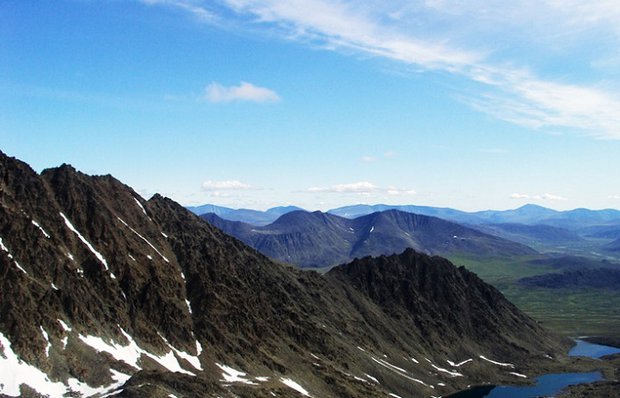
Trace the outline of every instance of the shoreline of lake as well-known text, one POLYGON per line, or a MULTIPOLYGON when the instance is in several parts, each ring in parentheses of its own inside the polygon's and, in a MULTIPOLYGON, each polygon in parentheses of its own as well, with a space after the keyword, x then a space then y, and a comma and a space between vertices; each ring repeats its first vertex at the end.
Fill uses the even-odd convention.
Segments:
MULTIPOLYGON (((579 397, 580 391, 592 390, 596 388, 613 389, 618 382, 614 380, 608 380, 602 369, 585 372, 572 372, 543 374, 537 377, 534 385, 480 385, 448 395, 445 398, 528 398, 560 394, 564 397, 579 397)), ((584 337, 575 340, 575 345, 570 348, 567 355, 577 360, 584 358, 599 360, 606 355, 620 354, 620 347, 611 346, 595 343, 591 340, 597 339, 602 342, 601 338, 584 337)), ((617 355, 619 363, 620 355, 617 355)))

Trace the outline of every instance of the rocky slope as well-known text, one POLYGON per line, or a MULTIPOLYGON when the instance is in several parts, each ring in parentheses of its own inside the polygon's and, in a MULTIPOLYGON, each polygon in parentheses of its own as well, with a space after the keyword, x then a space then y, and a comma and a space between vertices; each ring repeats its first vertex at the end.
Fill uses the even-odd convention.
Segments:
POLYGON ((529 255, 537 253, 527 246, 484 233, 458 224, 437 218, 394 210, 388 210, 352 219, 349 219, 322 212, 295 211, 284 215, 270 225, 261 227, 225 220, 212 213, 201 216, 211 224, 236 237, 269 257, 303 267, 325 267, 369 255, 377 255, 398 253, 409 247, 430 254, 444 255, 458 253, 481 256, 491 256, 495 257, 529 255))
POLYGON ((0 154, 0 396, 102 396, 111 392, 124 397, 236 397, 339 397, 432 396, 443 395, 472 384, 518 382, 524 379, 516 374, 532 374, 560 366, 557 359, 567 346, 507 302, 502 295, 472 274, 441 259, 409 251, 389 257, 361 259, 322 275, 279 265, 200 219, 174 202, 157 195, 147 201, 111 176, 87 176, 66 165, 37 174, 27 164, 0 154))

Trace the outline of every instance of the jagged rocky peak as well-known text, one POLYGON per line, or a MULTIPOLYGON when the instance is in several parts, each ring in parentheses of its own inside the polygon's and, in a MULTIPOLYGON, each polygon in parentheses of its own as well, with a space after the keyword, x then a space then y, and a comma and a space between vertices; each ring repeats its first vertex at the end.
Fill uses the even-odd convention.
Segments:
POLYGON ((519 381, 513 373, 535 373, 540 363, 549 368, 555 364, 545 355, 559 356, 565 345, 518 311, 497 292, 474 276, 442 259, 408 251, 396 256, 360 259, 322 275, 277 264, 240 241, 221 232, 171 200, 158 195, 146 201, 127 186, 110 176, 87 176, 67 165, 38 174, 24 163, 0 153, 0 395, 99 396, 110 393, 131 397, 271 397, 384 397, 389 394, 444 395, 472 384, 519 381))

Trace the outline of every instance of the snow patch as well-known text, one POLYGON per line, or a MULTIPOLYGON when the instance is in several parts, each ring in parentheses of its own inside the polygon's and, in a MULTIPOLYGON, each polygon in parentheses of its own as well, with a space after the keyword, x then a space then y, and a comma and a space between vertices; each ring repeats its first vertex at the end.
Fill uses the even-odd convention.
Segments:
POLYGON ((417 364, 419 364, 419 361, 412 357, 410 358, 411 360, 412 361, 417 364))
POLYGON ((307 390, 306 390, 300 385, 291 379, 287 378, 281 378, 280 381, 287 386, 305 396, 311 397, 310 396, 307 390))
POLYGON ((41 231, 45 237, 49 239, 50 237, 50 236, 34 219, 30 221, 32 222, 32 224, 38 228, 41 231))
POLYGON ((257 384, 246 378, 247 374, 244 372, 240 371, 228 366, 217 363, 214 363, 223 371, 222 376, 225 382, 229 383, 233 383, 238 382, 250 385, 257 385, 257 384))
POLYGON ((148 216, 146 212, 146 211, 143 206, 138 199, 134 197, 134 200, 137 204, 144 214, 148 216))
POLYGON ((452 377, 462 377, 463 375, 463 374, 445 369, 437 366, 431 362, 430 361, 431 366, 436 370, 439 372, 445 373, 451 376, 452 377))
POLYGON ((482 355, 479 355, 480 358, 486 361, 494 364, 499 366, 506 367, 514 368, 515 367, 513 364, 507 363, 498 362, 487 358, 482 355))
POLYGON ((132 260, 136 262, 138 261, 130 254, 128 254, 128 257, 132 260))
POLYGON ((105 270, 109 272, 109 268, 106 260, 101 253, 100 253, 93 247, 89 241, 85 239, 64 214, 60 212, 61 217, 63 218, 66 225, 70 230, 74 232, 83 243, 96 257, 104 266, 105 270))
POLYGON ((57 291, 60 289, 53 283, 51 283, 51 287, 55 290, 57 291))
POLYGON ((12 259, 13 257, 8 249, 4 244, 1 237, 0 238, 0 249, 8 253, 9 258, 12 259))
POLYGON ((189 300, 185 299, 185 302, 187 306, 189 313, 192 314, 192 312, 191 305, 189 300))
POLYGON ((119 217, 117 217, 118 220, 135 234, 139 237, 151 247, 165 262, 169 263, 169 261, 153 244, 141 235, 135 230, 131 227, 123 220, 119 217))
POLYGON ((102 398, 118 394, 117 390, 132 376, 117 371, 113 369, 110 369, 114 382, 110 386, 94 388, 74 378, 69 379, 68 382, 70 389, 81 394, 88 397, 103 394, 102 398))
POLYGON ((391 397, 396 398, 403 398, 398 395, 393 393, 392 393, 387 394, 391 397))
POLYGON ((63 321, 59 319, 56 321, 58 321, 65 332, 70 332, 72 329, 63 321))
POLYGON ((375 227, 373 226, 372 226, 369 232, 370 233, 372 233, 374 231, 375 227))
POLYGON ((270 377, 264 376, 257 376, 259 377, 255 377, 255 380, 262 382, 266 382, 269 381, 270 377))
POLYGON ((368 374, 365 374, 366 378, 367 378, 377 384, 381 384, 380 383, 377 378, 374 377, 368 374))
POLYGON ((24 273, 27 275, 28 275, 27 271, 22 267, 20 265, 15 259, 14 262, 14 263, 18 269, 19 269, 24 273))
POLYGON ((509 374, 522 378, 527 378, 527 376, 526 375, 514 372, 508 372, 509 374))
POLYGON ((163 356, 153 354, 141 348, 129 334, 119 327, 120 331, 129 341, 129 345, 123 346, 114 342, 110 343, 105 342, 102 338, 95 336, 87 336, 79 335, 79 339, 99 352, 107 352, 118 361, 122 361, 140 370, 142 368, 137 364, 142 354, 149 357, 171 372, 178 372, 194 376, 196 375, 182 368, 174 354, 186 360, 197 369, 202 370, 198 358, 176 349, 168 344, 171 350, 163 356))
POLYGON ((468 359, 458 363, 456 363, 450 360, 447 360, 450 366, 455 367, 459 367, 465 364, 473 361, 473 359, 471 358, 469 359, 468 359))
POLYGON ((26 384, 38 392, 48 394, 51 396, 61 397, 67 392, 67 388, 62 382, 52 382, 46 374, 37 368, 22 361, 18 357, 12 350, 10 341, 0 332, 0 346, 2 353, 0 356, 0 393, 10 396, 15 397, 21 396, 20 391, 20 384, 26 384))
POLYGON ((355 376, 353 376, 354 380, 356 380, 364 383, 368 383, 369 382, 365 379, 355 376))
POLYGON ((46 356, 49 357, 49 351, 52 346, 49 339, 48 333, 44 330, 42 326, 40 326, 40 330, 41 330, 43 336, 47 343, 46 350, 46 356))
POLYGON ((0 249, 5 252, 7 253, 8 258, 13 260, 18 269, 19 269, 24 273, 27 275, 28 274, 25 270, 25 269, 21 267, 19 263, 15 260, 13 256, 9 250, 3 243, 1 236, 0 238, 0 249))
POLYGON ((380 359, 377 359, 371 356, 371 359, 375 362, 386 368, 407 379, 426 386, 430 386, 429 385, 418 379, 411 377, 406 374, 406 370, 405 370, 380 359))

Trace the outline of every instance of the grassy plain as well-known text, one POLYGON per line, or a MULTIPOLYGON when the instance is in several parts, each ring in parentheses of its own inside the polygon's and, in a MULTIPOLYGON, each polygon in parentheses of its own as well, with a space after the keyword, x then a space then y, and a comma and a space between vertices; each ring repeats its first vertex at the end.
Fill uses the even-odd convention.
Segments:
POLYGON ((526 313, 550 329, 562 334, 573 337, 584 336, 599 336, 620 337, 620 291, 596 289, 559 289, 535 288, 518 284, 517 280, 524 277, 553 272, 561 272, 560 269, 544 266, 533 265, 529 263, 532 257, 525 257, 508 259, 494 258, 476 258, 469 256, 456 255, 448 258, 457 265, 462 265, 479 275, 482 279, 498 288, 505 296, 526 313))

